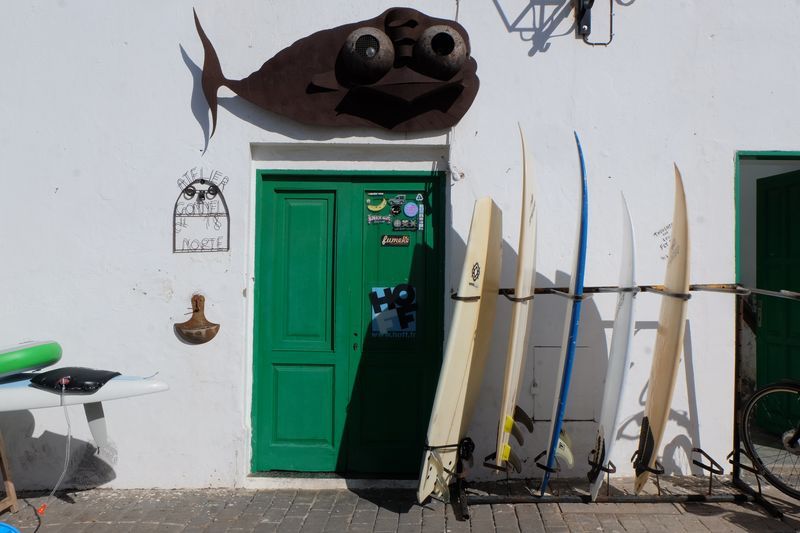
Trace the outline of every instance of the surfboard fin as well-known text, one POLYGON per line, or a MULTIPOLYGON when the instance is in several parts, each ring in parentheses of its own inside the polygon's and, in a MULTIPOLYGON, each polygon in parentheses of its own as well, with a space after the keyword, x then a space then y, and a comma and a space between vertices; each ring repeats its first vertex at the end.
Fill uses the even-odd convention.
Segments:
POLYGON ((105 449, 108 445, 108 440, 107 427, 104 415, 104 411, 101 402, 84 403, 84 409, 91 434, 98 449, 105 449))
POLYGON ((517 441, 521 445, 525 444, 525 435, 519 427, 514 421, 509 418, 508 421, 509 423, 506 424, 506 429, 517 441))
POLYGON ((523 425, 527 429, 529 433, 533 433, 533 422, 531 417, 527 415, 525 411, 517 405, 515 405, 513 416, 514 420, 523 425))
POLYGON ((571 450, 571 439, 562 428, 560 433, 556 450, 555 456, 560 465, 565 464, 568 468, 572 468, 574 465, 574 456, 571 450))
POLYGON ((522 469, 522 463, 519 457, 509 448, 508 453, 508 458, 506 459, 507 463, 511 465, 517 473, 521 473, 522 469))

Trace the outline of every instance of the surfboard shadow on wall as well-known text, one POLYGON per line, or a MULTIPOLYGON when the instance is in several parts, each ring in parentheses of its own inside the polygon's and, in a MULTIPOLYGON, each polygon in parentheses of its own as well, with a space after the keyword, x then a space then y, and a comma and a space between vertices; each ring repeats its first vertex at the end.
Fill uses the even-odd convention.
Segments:
MULTIPOLYGON (((703 475, 704 471, 692 463, 693 456, 692 447, 702 447, 702 436, 699 429, 698 406, 691 331, 691 323, 687 318, 683 346, 682 366, 684 371, 677 377, 677 382, 685 386, 687 404, 689 411, 670 409, 668 425, 677 424, 681 429, 670 441, 662 443, 662 449, 658 451, 657 456, 667 475, 683 474, 688 468, 692 475, 703 475)), ((648 389, 648 383, 644 383, 639 390, 637 397, 637 403, 639 410, 621 421, 614 438, 634 443, 638 442, 648 389)), ((635 322, 634 336, 646 330, 650 335, 645 345, 652 346, 658 324, 657 320, 640 320, 635 322)), ((643 359, 640 354, 632 359, 631 364, 649 365, 651 359, 643 359)), ((680 398, 679 392, 676 388, 676 399, 680 398)), ((629 386, 640 386, 629 381, 629 386)))
MULTIPOLYGON (((33 437, 36 427, 36 422, 32 413, 26 410, 0 413, 0 423, 6 443, 11 472, 18 490, 51 490, 63 467, 67 436, 46 429, 37 437, 33 437)), ((99 487, 115 479, 116 475, 112 465, 104 460, 105 452, 98 456, 96 447, 92 443, 73 437, 71 442, 70 465, 61 488, 88 489, 99 487)), ((59 429, 64 426, 63 416, 60 424, 53 424, 59 429)), ((116 456, 112 455, 109 460, 113 462, 116 456)))

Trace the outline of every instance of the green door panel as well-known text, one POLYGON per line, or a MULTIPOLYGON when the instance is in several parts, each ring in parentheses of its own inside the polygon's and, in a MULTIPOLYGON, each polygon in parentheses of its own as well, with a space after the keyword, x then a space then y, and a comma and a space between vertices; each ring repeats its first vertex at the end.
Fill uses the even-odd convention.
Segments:
POLYGON ((349 242, 346 235, 337 235, 335 222, 342 195, 336 188, 304 190, 281 188, 276 182, 260 188, 257 238, 257 269, 262 283, 257 283, 256 302, 254 380, 256 387, 254 395, 254 449, 253 466, 255 470, 278 469, 312 471, 331 471, 337 469, 347 401, 347 372, 348 342, 345 322, 340 324, 332 318, 337 315, 347 317, 348 309, 340 285, 335 278, 336 241, 349 242))
MULTIPOLYGON (((800 200, 800 171, 757 180, 757 284, 759 288, 770 290, 787 289, 800 292, 800 238, 797 231, 800 226, 800 212, 797 207, 800 200)), ((797 302, 772 297, 760 296, 758 302, 760 309, 760 323, 757 334, 757 383, 759 387, 785 379, 800 379, 800 306, 797 302)), ((800 415, 800 410, 787 404, 781 408, 795 420, 800 415)))
POLYGON ((430 182, 404 183, 368 184, 361 189, 363 217, 369 222, 370 217, 390 217, 391 222, 363 223, 362 254, 363 270, 360 283, 361 329, 364 333, 364 342, 353 383, 353 399, 348 421, 348 470, 355 472, 376 472, 417 475, 441 360, 442 332, 442 306, 441 261, 437 254, 437 229, 441 224, 430 215, 439 211, 439 197, 430 182), (408 239, 406 245, 386 246, 385 236, 408 239), (376 212, 384 200, 388 201, 384 207, 376 212), (420 230, 420 213, 423 221, 420 230))
POLYGON ((257 195, 253 421, 253 470, 336 471, 346 473, 416 474, 441 363, 443 334, 443 175, 427 173, 272 173, 263 171, 258 174, 257 195))

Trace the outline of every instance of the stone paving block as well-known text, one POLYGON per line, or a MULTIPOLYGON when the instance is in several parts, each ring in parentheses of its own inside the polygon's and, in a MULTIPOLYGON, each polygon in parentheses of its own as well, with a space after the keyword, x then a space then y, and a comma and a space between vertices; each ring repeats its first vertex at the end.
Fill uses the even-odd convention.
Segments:
POLYGON ((272 508, 263 514, 261 521, 264 522, 269 522, 278 523, 282 521, 286 513, 287 509, 276 508, 272 508))
POLYGON ((361 511, 357 510, 352 514, 351 524, 374 524, 377 514, 377 510, 365 510, 361 511))
POLYGON ((298 491, 293 499, 293 503, 298 504, 312 504, 315 500, 317 495, 317 491, 313 490, 305 490, 301 491, 298 491))
POLYGON ((285 517, 278 526, 277 533, 298 533, 301 528, 303 523, 304 517, 290 516, 292 517, 285 517))
MULTIPOLYGON (((421 533, 421 523, 417 524, 401 524, 403 523, 397 525, 396 533, 421 533)), ((476 532, 480 530, 478 530, 472 530, 476 532)))
POLYGON ((520 504, 515 506, 515 511, 519 528, 521 533, 538 533, 544 531, 544 525, 537 505, 533 504, 520 504))
POLYGON ((397 519, 377 519, 374 524, 373 530, 377 533, 381 533, 392 532, 396 531, 398 524, 397 519))
POLYGON ((620 523, 624 527, 626 531, 633 532, 646 532, 647 530, 637 514, 617 514, 617 519, 620 523))
POLYGON ((286 512, 285 516, 287 517, 306 516, 310 510, 312 505, 311 503, 297 503, 296 500, 286 512))
POLYGON ((329 518, 323 530, 325 532, 341 532, 346 530, 349 525, 349 516, 335 515, 329 516, 329 518))
POLYGON ((287 509, 289 508, 294 500, 295 494, 296 496, 296 491, 278 490, 276 493, 272 501, 271 506, 272 508, 287 509))
POLYGON ((422 513, 423 507, 416 505, 412 507, 406 512, 398 514, 398 523, 401 525, 418 525, 422 523, 422 513))
POLYGON ((277 532, 278 523, 266 522, 262 522, 256 526, 253 530, 254 533, 273 533, 277 532))

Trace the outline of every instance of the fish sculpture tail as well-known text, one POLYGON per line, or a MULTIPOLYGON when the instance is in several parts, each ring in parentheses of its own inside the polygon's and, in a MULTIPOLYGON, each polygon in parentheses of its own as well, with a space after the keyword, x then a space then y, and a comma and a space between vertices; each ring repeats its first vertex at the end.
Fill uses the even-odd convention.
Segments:
POLYGON ((194 15, 195 24, 204 49, 204 62, 202 72, 202 86, 205 97, 210 109, 212 118, 212 128, 210 136, 213 136, 216 128, 217 118, 217 92, 220 87, 226 85, 228 81, 223 75, 217 54, 213 46, 204 31, 195 10, 194 15))

